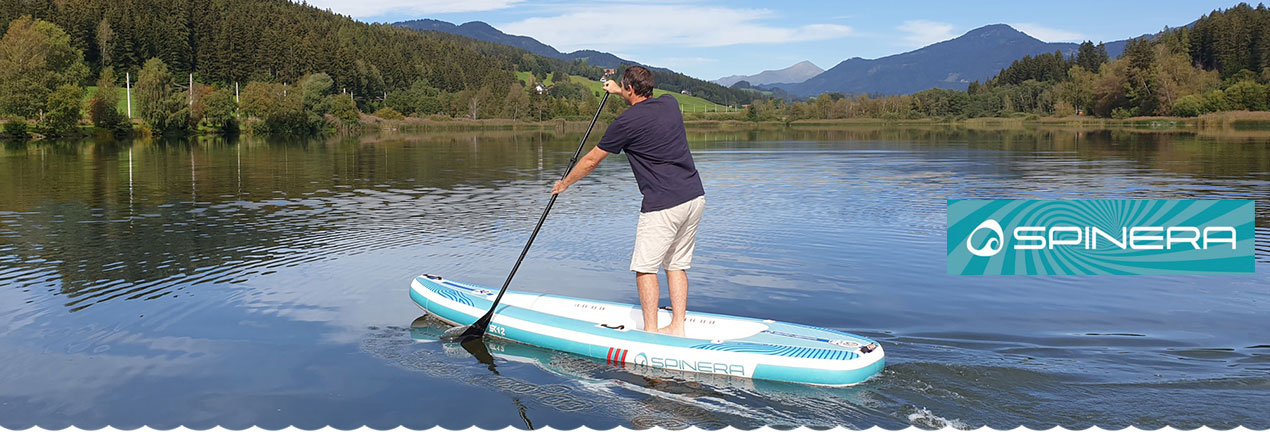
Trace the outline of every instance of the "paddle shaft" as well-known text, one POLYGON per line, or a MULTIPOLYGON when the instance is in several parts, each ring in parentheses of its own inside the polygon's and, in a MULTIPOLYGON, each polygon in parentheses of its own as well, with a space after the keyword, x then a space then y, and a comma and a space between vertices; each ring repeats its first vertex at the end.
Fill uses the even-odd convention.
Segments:
MULTIPOLYGON (((474 323, 465 334, 484 334, 493 316, 498 305, 530 248, 559 194, 554 192, 547 204, 519 257, 505 281, 488 312, 474 323)), ((578 160, 588 138, 601 113, 610 94, 606 91, 596 112, 575 153, 560 180, 564 180, 572 170, 578 160)))

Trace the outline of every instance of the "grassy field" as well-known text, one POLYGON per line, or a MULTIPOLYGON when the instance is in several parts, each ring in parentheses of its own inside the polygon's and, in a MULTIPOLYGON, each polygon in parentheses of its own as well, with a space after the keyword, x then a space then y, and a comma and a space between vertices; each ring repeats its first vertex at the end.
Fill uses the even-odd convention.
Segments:
MULTIPOLYGON (((677 99, 683 111, 686 113, 736 112, 741 110, 731 108, 708 101, 699 97, 686 95, 675 93, 660 89, 654 89, 654 97, 659 97, 666 94, 670 94, 677 99)), ((583 77, 575 76, 570 76, 573 82, 584 85, 596 92, 602 91, 602 84, 598 81, 589 80, 583 77)))
MULTIPOLYGON (((117 104, 117 108, 118 112, 126 116, 128 113, 128 105, 126 89, 120 87, 118 92, 119 100, 117 104)), ((93 86, 88 86, 86 89, 84 99, 84 106, 87 107, 87 101, 94 97, 99 87, 93 86)), ((86 111, 84 116, 87 116, 86 111)))
MULTIPOLYGON (((528 83, 530 80, 530 74, 532 73, 525 71, 527 72, 516 72, 516 76, 518 80, 528 83)), ((541 81, 548 85, 552 85, 553 81, 550 79, 550 75, 541 81)))

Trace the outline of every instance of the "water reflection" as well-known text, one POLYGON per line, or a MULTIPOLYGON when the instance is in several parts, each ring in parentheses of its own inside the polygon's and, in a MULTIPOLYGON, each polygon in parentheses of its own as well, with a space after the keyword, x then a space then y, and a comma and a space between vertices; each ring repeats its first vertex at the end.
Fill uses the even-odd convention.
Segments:
MULTIPOLYGON (((470 216, 499 214, 485 193, 507 185, 507 180, 454 174, 468 157, 503 158, 500 162, 478 161, 483 165, 529 165, 514 151, 473 151, 467 143, 456 149, 444 143, 421 154, 401 149, 419 143, 398 141, 371 146, 341 141, 310 149, 311 142, 210 141, 193 143, 140 144, 123 148, 61 144, 38 146, 40 159, 8 156, 0 160, 0 171, 12 179, 1 190, 0 228, 13 264, 38 267, 40 272, 56 274, 72 311, 113 299, 154 299, 200 283, 231 283, 342 252, 371 247, 388 248, 421 240, 403 234, 399 218, 409 218, 412 233, 455 231, 484 237, 495 221, 470 216), (45 148, 65 157, 48 158, 45 148), (290 160, 303 155, 302 163, 290 160)), ((463 172, 486 172, 469 166, 463 172)), ((518 146, 516 139, 503 145, 518 146)))
MULTIPOLYGON (((481 363, 487 366, 488 370, 494 375, 499 375, 494 359, 483 340, 472 339, 459 343, 463 350, 464 350, 475 358, 481 363)), ((527 409, 517 396, 512 399, 517 408, 519 415, 527 429, 532 430, 534 426, 527 413, 527 409)), ((411 328, 412 338, 415 334, 415 331, 423 317, 413 322, 411 328)), ((434 335, 429 335, 429 341, 437 337, 434 335)))
MULTIPOLYGON (((859 388, 827 389, 613 368, 592 360, 494 341, 486 345, 493 365, 400 326, 419 312, 405 295, 410 277, 427 272, 488 286, 502 282, 548 197, 550 183, 567 162, 582 131, 517 129, 302 140, 200 138, 177 142, 5 144, 0 158, 0 422, 76 425, 361 425, 524 427, 836 425, 1103 426, 1267 425, 1269 343, 1263 330, 1270 258, 1270 140, 1263 131, 1207 132, 868 126, 750 130, 694 129, 689 135, 710 201, 693 267, 693 309, 790 321, 864 334, 887 345, 887 371, 859 388), (944 274, 945 199, 1028 198, 1256 199, 1258 274, 1244 276, 969 278, 944 274)), ((561 197, 512 288, 631 303, 638 301, 626 268, 639 199, 630 171, 619 155, 561 197)))
MULTIPOLYGON (((725 426, 756 427, 763 425, 792 426, 804 425, 830 427, 843 425, 859 427, 877 424, 898 425, 888 414, 877 410, 881 405, 866 388, 826 388, 718 375, 666 370, 630 365, 623 367, 614 366, 592 359, 488 337, 463 344, 443 343, 443 351, 461 358, 466 354, 487 368, 496 378, 453 376, 456 380, 485 382, 507 393, 527 397, 530 403, 564 411, 593 410, 619 416, 633 428, 660 427, 679 429, 692 426, 715 430, 725 426), (565 385, 548 389, 523 379, 498 373, 499 365, 508 363, 526 364, 562 378, 565 385), (604 401, 603 406, 592 401, 604 401)), ((410 325, 409 336, 417 342, 434 344, 448 325, 424 316, 417 319, 410 325)), ((401 356, 418 356, 439 362, 448 361, 418 352, 401 356)), ((524 418, 525 406, 515 397, 516 404, 524 418)))

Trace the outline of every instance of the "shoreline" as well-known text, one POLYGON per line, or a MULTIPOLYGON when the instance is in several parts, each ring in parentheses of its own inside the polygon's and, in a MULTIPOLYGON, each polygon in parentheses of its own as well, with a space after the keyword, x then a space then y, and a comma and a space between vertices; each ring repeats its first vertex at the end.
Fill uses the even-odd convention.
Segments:
MULTIPOLYGON (((917 119, 854 118, 838 119, 808 119, 788 121, 774 120, 753 121, 729 119, 684 119, 684 125, 689 128, 717 128, 725 126, 750 129, 778 127, 865 126, 958 126, 987 127, 1070 126, 1104 128, 1231 128, 1240 123, 1266 123, 1265 130, 1270 130, 1270 112, 1229 111, 1208 114, 1197 117, 1178 117, 1150 116, 1116 119, 1081 116, 1051 117, 1024 116, 1016 117, 985 117, 962 119, 927 118, 917 119)), ((363 114, 362 125, 372 130, 429 129, 511 129, 524 127, 533 128, 580 128, 584 130, 590 121, 557 119, 536 122, 505 119, 451 119, 441 120, 422 118, 408 118, 401 120, 387 120, 363 114)), ((602 118, 596 125, 601 128, 608 123, 602 118)))
MULTIPOLYGON (((685 119, 684 124, 688 130, 768 130, 788 128, 927 127, 943 127, 994 130, 1049 128, 1080 129, 1084 130, 1115 129, 1142 131, 1185 131, 1222 134, 1233 133, 1270 138, 1270 112, 1226 111, 1195 117, 1133 117, 1122 119, 1097 118, 1084 116, 1040 117, 1033 115, 1009 117, 893 119, 877 118, 807 119, 790 121, 772 120, 754 121, 730 119, 685 119)), ((335 135, 358 136, 388 132, 411 133, 477 131, 499 131, 540 130, 564 133, 585 131, 590 121, 559 118, 541 121, 529 121, 506 119, 429 118, 409 117, 401 119, 384 119, 363 113, 359 119, 360 131, 337 133, 335 135)), ((125 140, 147 138, 141 135, 124 138, 112 138, 107 131, 87 125, 80 125, 81 135, 64 139, 125 140)), ((596 130, 603 131, 612 119, 602 119, 596 123, 596 130)), ((192 133, 189 137, 227 135, 205 131, 201 133, 192 133)), ((48 141, 45 137, 35 135, 24 142, 48 141)), ((245 132, 241 132, 233 135, 268 137, 245 132)), ((22 140, 0 139, 5 142, 23 142, 22 140)), ((139 124, 134 118, 134 127, 141 131, 139 124)), ((7 122, 0 118, 0 128, 7 122)))
POLYGON ((1258 123, 1265 122, 1270 130, 1270 111, 1225 111, 1194 117, 1162 116, 1144 116, 1119 119, 1082 116, 1042 117, 1034 115, 1006 117, 945 118, 892 119, 882 118, 807 119, 789 121, 773 120, 754 121, 734 120, 715 120, 701 119, 685 120, 685 125, 705 127, 721 125, 748 125, 771 126, 873 126, 877 125, 894 126, 1064 126, 1113 127, 1157 127, 1198 128, 1231 127, 1238 123, 1258 123))

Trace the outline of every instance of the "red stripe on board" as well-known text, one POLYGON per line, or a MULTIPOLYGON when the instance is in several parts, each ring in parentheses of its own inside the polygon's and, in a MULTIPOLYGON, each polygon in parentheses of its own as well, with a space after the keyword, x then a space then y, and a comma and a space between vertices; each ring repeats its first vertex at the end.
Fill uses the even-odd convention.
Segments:
POLYGON ((625 366, 625 360, 626 354, 630 351, 628 350, 622 350, 621 354, 621 358, 620 362, 623 367, 625 366))
POLYGON ((608 353, 606 357, 606 363, 612 363, 614 347, 610 347, 608 353))

